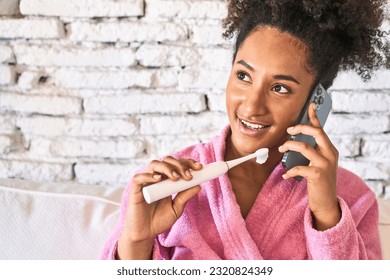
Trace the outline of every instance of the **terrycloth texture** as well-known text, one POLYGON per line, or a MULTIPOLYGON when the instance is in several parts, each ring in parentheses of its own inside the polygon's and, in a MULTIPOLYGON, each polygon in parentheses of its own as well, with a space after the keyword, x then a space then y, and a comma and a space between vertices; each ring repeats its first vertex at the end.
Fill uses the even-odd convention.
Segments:
MULTIPOLYGON (((361 179, 345 169, 338 168, 337 192, 342 213, 341 221, 334 228, 321 232, 313 229, 311 213, 308 208, 307 193, 305 180, 298 182, 293 179, 285 180, 281 176, 286 172, 280 163, 265 183, 246 219, 242 217, 227 174, 208 182, 202 183, 202 190, 193 198, 188 203, 183 214, 170 230, 158 236, 154 245, 153 259, 381 259, 381 250, 378 229, 378 207, 375 196, 361 179)), ((225 145, 227 136, 230 132, 230 127, 223 129, 222 135, 216 137, 209 143, 189 147, 173 155, 179 158, 191 158, 205 164, 224 159, 225 145)), ((116 253, 117 241, 123 226, 129 191, 130 182, 123 197, 121 218, 112 236, 108 241, 102 254, 102 259, 113 259, 116 253)))

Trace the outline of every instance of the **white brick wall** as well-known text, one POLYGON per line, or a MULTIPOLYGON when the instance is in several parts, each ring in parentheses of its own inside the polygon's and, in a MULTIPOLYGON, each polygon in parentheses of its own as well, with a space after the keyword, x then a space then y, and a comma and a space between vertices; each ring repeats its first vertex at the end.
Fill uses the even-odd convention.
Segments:
POLYGON ((0 160, 0 177, 21 178, 38 181, 62 181, 71 180, 73 176, 72 165, 70 164, 46 163, 44 162, 36 162, 13 160, 12 161, 6 160, 0 160))
POLYGON ((144 22, 132 20, 110 21, 104 21, 94 22, 74 21, 67 26, 70 41, 80 42, 82 41, 103 42, 143 42, 178 41, 185 40, 188 35, 188 30, 186 26, 170 22, 144 22))
POLYGON ((195 65, 198 59, 198 55, 195 49, 190 47, 186 47, 163 45, 156 45, 144 44, 140 46, 136 54, 136 57, 140 64, 141 65, 147 67, 159 67, 180 66, 184 66, 195 65))
POLYGON ((23 15, 33 15, 56 16, 79 17, 115 17, 138 16, 143 16, 144 2, 141 0, 98 0, 100 1, 92 0, 20 0, 20 10, 23 15))
POLYGON ((344 90, 357 89, 368 90, 372 90, 389 89, 390 85, 389 72, 384 70, 379 70, 373 74, 370 82, 368 83, 362 81, 357 74, 350 72, 344 72, 340 73, 334 82, 332 88, 335 90, 340 90, 340 89, 344 90))
POLYGON ((174 18, 178 18, 182 19, 189 18, 217 19, 222 19, 228 14, 223 3, 219 1, 198 1, 178 0, 174 1, 166 0, 146 0, 146 16, 149 17, 159 18, 164 17, 169 19, 174 18))
POLYGON ((384 159, 390 160, 390 151, 389 147, 390 139, 390 135, 386 134, 386 135, 375 136, 365 137, 365 138, 362 145, 362 155, 365 157, 369 158, 384 159))
POLYGON ((13 140, 11 136, 7 135, 0 135, 0 154, 5 154, 9 153, 9 151, 13 142, 12 140, 13 140))
POLYGON ((11 85, 15 83, 16 72, 14 66, 4 65, 0 65, 0 85, 11 85))
POLYGON ((64 28, 63 24, 60 20, 56 19, 47 18, 47 19, 23 18, 19 19, 0 19, 0 38, 11 39, 18 39, 22 38, 27 39, 58 39, 64 37, 64 28))
POLYGON ((2 113, 0 116, 0 134, 9 133, 14 133, 16 130, 16 119, 15 115, 9 115, 5 113, 2 113))
POLYGON ((108 67, 110 66, 127 67, 136 65, 135 56, 135 51, 130 47, 121 48, 100 46, 96 47, 87 47, 83 48, 72 46, 67 47, 62 45, 45 45, 41 44, 37 45, 25 44, 18 44, 13 47, 18 64, 34 66, 54 66, 63 67, 72 66, 85 67, 89 66, 96 67, 108 67))
POLYGON ((367 90, 355 91, 347 90, 345 91, 333 91, 332 97, 333 105, 333 110, 336 112, 359 113, 367 114, 374 112, 385 113, 389 111, 390 105, 390 90, 383 90, 371 91, 367 90))
POLYGON ((144 144, 142 140, 135 139, 127 140, 105 140, 99 139, 93 140, 87 139, 65 138, 60 138, 52 142, 50 146, 50 152, 57 157, 67 157, 98 158, 111 158, 115 159, 119 158, 128 159, 135 158, 143 155, 144 148, 144 144))
POLYGON ((179 75, 179 86, 184 89, 190 89, 194 88, 199 89, 205 88, 224 89, 226 85, 228 78, 230 72, 225 70, 217 70, 211 69, 205 72, 203 67, 197 67, 195 68, 187 68, 182 71, 179 75))
POLYGON ((177 113, 181 112, 198 113, 206 110, 206 103, 205 96, 200 94, 184 93, 163 93, 159 94, 151 93, 128 93, 125 95, 116 96, 118 95, 110 96, 91 97, 84 99, 84 109, 86 113, 106 114, 110 114, 114 115, 119 114, 135 114, 158 113, 177 113), (175 103, 171 101, 175 99, 175 103))
POLYGON ((80 161, 75 167, 75 174, 79 182, 87 184, 95 184, 122 185, 126 185, 134 172, 138 170, 142 163, 136 164, 104 163, 93 163, 80 161))
POLYGON ((345 134, 380 134, 389 131, 390 127, 390 120, 389 116, 385 115, 375 115, 377 114, 369 115, 337 114, 336 113, 330 115, 327 122, 325 126, 325 130, 330 134, 342 135, 345 134))
MULTIPOLYGON (((83 116, 85 117, 58 117, 33 115, 31 116, 21 116, 16 121, 16 126, 23 131, 26 136, 31 137, 37 136, 54 137, 70 136, 81 137, 90 137, 94 136, 103 137, 111 137, 134 136, 138 130, 138 125, 136 120, 130 117, 116 118, 109 116, 109 118, 91 117, 83 116)), ((13 120, 9 120, 10 123, 13 120)), ((10 124, 9 127, 13 127, 10 124)))
MULTIPOLYGON (((166 155, 183 147, 208 140, 228 123, 225 113, 225 88, 232 60, 231 43, 222 38, 221 20, 226 16, 225 2, 217 0, 7 0, 0 3, 0 177, 15 177, 35 180, 74 181, 91 184, 125 185, 134 171, 154 158, 166 155)), ((390 71, 378 71, 370 83, 363 83, 354 73, 340 73, 332 88, 333 111, 325 128, 340 153, 340 165, 351 169, 365 180, 378 196, 390 198, 390 71)))
POLYGON ((2 45, 0 45, 0 63, 7 63, 14 62, 14 57, 12 49, 10 46, 2 45))
POLYGON ((51 77, 55 85, 61 87, 75 89, 81 89, 85 88, 92 89, 124 89, 134 87, 150 88, 152 82, 152 78, 155 72, 154 70, 121 69, 120 71, 117 69, 113 70, 87 69, 78 69, 60 68, 52 73, 51 77))
POLYGON ((8 15, 6 16, 13 15, 17 15, 19 12, 19 0, 1 0, 0 3, 0 15, 8 15))
POLYGON ((191 134, 195 135, 201 133, 209 133, 214 131, 218 131, 219 128, 221 128, 228 123, 227 117, 223 114, 216 114, 206 113, 202 115, 176 116, 146 116, 141 119, 140 128, 141 134, 148 135, 172 135, 191 134))
POLYGON ((46 96, 36 95, 32 96, 28 96, 21 94, 2 92, 0 96, 0 110, 4 112, 33 113, 49 115, 63 115, 80 114, 82 109, 82 102, 80 99, 72 97, 46 96))
POLYGON ((211 25, 206 23, 197 25, 192 28, 191 33, 191 40, 194 44, 199 45, 221 45, 226 44, 226 42, 223 38, 222 36, 223 30, 219 22, 215 22, 215 23, 211 25))

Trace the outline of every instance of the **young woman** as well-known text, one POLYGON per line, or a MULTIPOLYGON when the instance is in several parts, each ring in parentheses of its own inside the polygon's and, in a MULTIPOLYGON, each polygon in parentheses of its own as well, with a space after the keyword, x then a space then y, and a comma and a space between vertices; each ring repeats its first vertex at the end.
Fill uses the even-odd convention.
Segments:
POLYGON ((209 143, 194 145, 161 160, 154 160, 134 176, 124 193, 121 217, 117 227, 105 247, 102 257, 108 259, 381 259, 381 254, 378 227, 378 211, 375 196, 358 176, 338 166, 338 153, 319 123, 313 103, 308 110, 311 125, 295 124, 313 86, 321 84, 326 88, 330 87, 339 69, 354 69, 366 80, 371 72, 381 65, 387 64, 388 45, 382 44, 379 28, 382 18, 382 1, 314 1, 282 0, 248 1, 229 1, 229 12, 224 24, 226 37, 235 36, 236 41, 232 67, 226 90, 226 103, 229 125, 209 143), (262 166, 252 160, 233 168, 223 176, 151 204, 146 203, 142 194, 142 187, 164 180, 192 179, 191 170, 201 170, 203 165, 219 160, 231 160, 254 152, 260 148, 269 148, 269 158, 262 166), (281 164, 283 153, 296 150, 310 160, 309 166, 298 166, 286 171, 281 164), (288 140, 290 136, 302 133, 313 136, 318 144, 315 148, 300 142, 288 140), (302 181, 294 180, 295 175, 305 177, 302 181))

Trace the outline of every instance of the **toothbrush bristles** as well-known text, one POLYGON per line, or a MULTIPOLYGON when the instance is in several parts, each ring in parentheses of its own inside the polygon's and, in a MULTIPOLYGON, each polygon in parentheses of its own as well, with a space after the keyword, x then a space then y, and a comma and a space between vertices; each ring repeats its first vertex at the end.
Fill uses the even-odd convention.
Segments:
POLYGON ((268 150, 267 148, 263 148, 258 150, 255 152, 256 157, 256 161, 258 164, 262 164, 267 160, 268 156, 268 150))

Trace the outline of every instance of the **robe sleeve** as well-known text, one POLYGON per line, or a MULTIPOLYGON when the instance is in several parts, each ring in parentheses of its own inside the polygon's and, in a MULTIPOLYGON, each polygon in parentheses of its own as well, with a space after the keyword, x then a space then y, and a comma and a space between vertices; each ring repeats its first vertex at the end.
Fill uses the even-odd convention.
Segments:
POLYGON ((124 225, 126 210, 127 208, 128 198, 130 191, 130 187, 132 183, 132 179, 131 179, 126 188, 123 194, 121 205, 121 207, 120 216, 116 225, 111 235, 105 244, 100 258, 106 260, 115 260, 117 255, 117 253, 118 241, 122 231, 124 225))
POLYGON ((341 219, 337 225, 325 231, 318 231, 314 228, 313 223, 312 212, 307 208, 304 219, 304 225, 309 259, 326 260, 351 260, 382 259, 382 255, 379 234, 378 221, 379 217, 378 206, 375 196, 371 191, 368 191, 356 201, 352 205, 348 205, 346 201, 339 196, 338 199, 342 214, 341 219))
MULTIPOLYGON (((128 184, 123 194, 121 205, 121 210, 119 219, 111 235, 105 244, 100 257, 103 260, 115 260, 117 255, 118 243, 119 238, 123 229, 125 220, 126 213, 130 190, 132 183, 132 178, 128 184)), ((153 259, 161 260, 164 259, 169 259, 169 249, 164 247, 160 245, 156 237, 154 244, 152 256, 153 259)), ((142 170, 141 168, 136 174, 142 170)))

